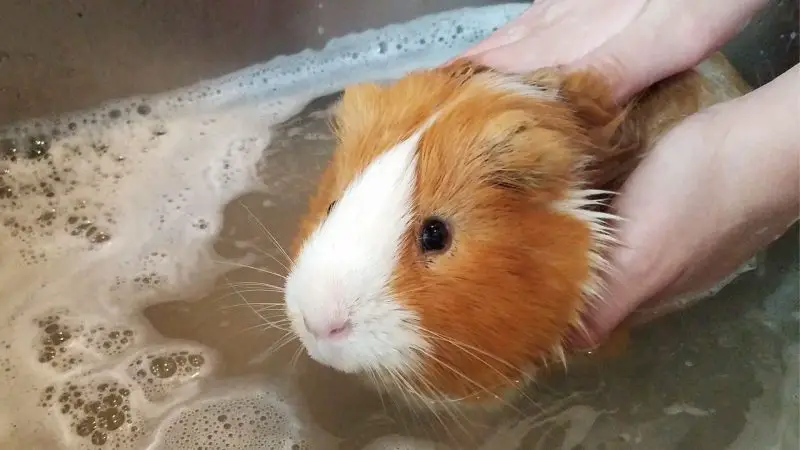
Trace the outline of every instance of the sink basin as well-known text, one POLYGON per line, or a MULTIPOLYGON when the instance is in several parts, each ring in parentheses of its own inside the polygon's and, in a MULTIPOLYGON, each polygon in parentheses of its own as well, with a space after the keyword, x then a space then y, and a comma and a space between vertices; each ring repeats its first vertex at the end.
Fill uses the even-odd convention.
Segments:
MULTIPOLYGON (((737 450, 797 448, 799 428, 800 287, 797 226, 759 255, 757 266, 700 303, 637 328, 626 353, 614 359, 579 361, 565 373, 541 379, 512 410, 499 412, 411 412, 373 392, 357 380, 311 362, 289 332, 281 313, 281 286, 288 262, 283 252, 335 142, 328 125, 331 106, 344 86, 355 81, 394 79, 409 70, 442 62, 523 10, 525 5, 469 0, 382 2, 343 0, 161 2, 142 0, 60 2, 6 1, 0 7, 0 241, 0 321, 0 373, 5 373, 0 399, 0 448, 129 449, 237 448, 346 449, 558 449, 737 450)), ((766 83, 798 63, 798 4, 774 0, 723 51, 753 87, 766 83)))

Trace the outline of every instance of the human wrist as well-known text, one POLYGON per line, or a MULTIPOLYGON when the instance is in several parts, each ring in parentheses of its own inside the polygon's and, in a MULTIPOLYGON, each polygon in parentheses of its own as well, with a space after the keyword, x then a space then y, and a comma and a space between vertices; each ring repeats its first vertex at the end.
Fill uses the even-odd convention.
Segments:
POLYGON ((762 87, 744 96, 708 109, 713 115, 711 125, 725 162, 725 169, 735 175, 726 180, 729 191, 739 193, 737 201, 742 215, 784 215, 788 218, 797 216, 800 202, 800 128, 797 124, 797 119, 800 115, 800 64, 794 67, 762 87), (747 184, 748 189, 742 189, 743 182, 747 184))

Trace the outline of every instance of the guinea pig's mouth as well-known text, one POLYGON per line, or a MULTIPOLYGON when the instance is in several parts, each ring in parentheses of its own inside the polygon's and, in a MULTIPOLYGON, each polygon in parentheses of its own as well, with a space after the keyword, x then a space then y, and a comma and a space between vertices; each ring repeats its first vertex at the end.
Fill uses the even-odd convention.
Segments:
POLYGON ((292 319, 292 330, 297 336, 311 359, 323 365, 344 373, 354 374, 364 370, 359 363, 359 358, 353 355, 349 347, 352 346, 353 332, 352 328, 346 335, 338 337, 326 337, 320 338, 311 333, 308 328, 303 319, 292 319))
MULTIPOLYGON (((454 385, 429 378, 429 364, 439 361, 429 343, 410 345, 408 338, 401 338, 405 334, 415 339, 420 335, 398 327, 389 332, 381 324, 354 322, 346 334, 333 337, 320 337, 309 330, 302 317, 291 317, 291 329, 298 337, 309 357, 317 363, 342 373, 359 376, 378 391, 396 394, 407 403, 425 408, 461 404, 483 404, 497 401, 510 389, 515 390, 520 387, 504 383, 491 389, 470 387, 469 392, 460 389, 450 392, 454 385), (391 339, 393 335, 400 339, 391 339)), ((450 366, 445 372, 459 371, 450 366)))
POLYGON ((348 317, 346 326, 341 330, 332 329, 325 333, 314 332, 302 314, 289 312, 289 316, 291 329, 298 338, 311 359, 321 364, 343 373, 375 375, 381 373, 399 373, 417 365, 428 344, 417 331, 413 321, 406 320, 396 310, 391 314, 368 314, 368 312, 377 313, 380 308, 377 304, 369 312, 362 307, 358 314, 352 314, 348 317))

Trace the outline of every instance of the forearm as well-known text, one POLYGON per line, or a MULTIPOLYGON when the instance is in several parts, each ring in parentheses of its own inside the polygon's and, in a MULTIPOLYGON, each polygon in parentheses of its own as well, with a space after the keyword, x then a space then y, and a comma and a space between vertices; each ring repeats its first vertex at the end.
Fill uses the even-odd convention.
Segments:
POLYGON ((788 219, 797 218, 800 201, 800 127, 797 122, 800 117, 800 65, 796 65, 791 69, 764 86, 742 97, 717 106, 713 108, 712 126, 722 142, 720 151, 725 153, 724 158, 736 166, 728 168, 738 176, 730 178, 729 183, 749 183, 749 190, 738 190, 742 198, 738 199, 743 209, 742 214, 755 214, 783 216, 788 219))

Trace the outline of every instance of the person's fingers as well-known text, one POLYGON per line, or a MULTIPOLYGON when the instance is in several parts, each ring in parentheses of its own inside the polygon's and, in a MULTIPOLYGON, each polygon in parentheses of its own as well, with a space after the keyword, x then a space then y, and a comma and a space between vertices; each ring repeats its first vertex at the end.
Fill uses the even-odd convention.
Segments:
POLYGON ((507 45, 495 48, 488 51, 474 54, 468 57, 471 61, 491 67, 502 72, 513 73, 520 73, 529 72, 539 68, 558 65, 562 63, 556 54, 541 40, 523 39, 507 45))
POLYGON ((560 65, 570 62, 585 55, 611 36, 617 33, 629 23, 648 0, 609 0, 597 1, 575 0, 538 0, 520 16, 510 21, 488 37, 457 57, 464 57, 500 70, 516 72, 528 72, 542 67, 560 65))
POLYGON ((663 272, 659 259, 649 257, 657 251, 657 245, 647 236, 652 232, 647 222, 637 221, 638 217, 633 216, 632 220, 624 222, 620 227, 619 234, 620 245, 616 246, 609 254, 608 261, 611 268, 604 280, 606 286, 601 293, 602 297, 591 304, 582 316, 583 330, 574 330, 568 338, 569 347, 579 350, 591 349, 602 343, 613 330, 618 326, 638 307, 641 302, 659 290, 659 279, 657 275, 663 272))
POLYGON ((637 249, 623 249, 620 255, 612 259, 612 264, 618 264, 617 275, 612 275, 608 277, 606 292, 598 303, 594 305, 590 305, 583 317, 583 325, 585 329, 571 337, 570 345, 576 349, 583 350, 592 348, 603 342, 611 332, 625 320, 654 289, 654 283, 646 281, 640 282, 635 275, 640 270, 630 269, 637 264, 637 249), (628 262, 624 262, 624 258, 628 258, 628 262))
POLYGON ((537 12, 535 7, 532 6, 517 17, 509 21, 487 37, 460 54, 455 58, 460 58, 469 57, 511 44, 525 38, 528 34, 532 27, 531 22, 535 21, 537 12))
MULTIPOLYGON (((676 220, 674 210, 682 207, 683 196, 671 197, 662 194, 675 189, 673 177, 682 175, 682 157, 674 152, 655 151, 644 159, 624 184, 614 202, 613 207, 617 215, 624 219, 618 223, 616 236, 619 243, 608 252, 608 265, 611 269, 605 276, 606 287, 602 293, 602 298, 583 315, 588 335, 584 337, 582 345, 599 343, 632 312, 644 301, 656 295, 679 276, 682 268, 678 266, 678 259, 670 255, 680 254, 680 247, 667 238, 679 231, 680 221, 676 220)), ((685 144, 684 137, 672 133, 663 138, 660 145, 664 145, 671 149, 685 144)))
POLYGON ((568 67, 573 70, 592 69, 604 75, 612 87, 615 98, 618 102, 623 103, 632 95, 658 79, 659 66, 669 66, 671 62, 661 62, 663 58, 652 58, 642 54, 643 50, 648 51, 658 48, 659 38, 657 31, 649 27, 647 23, 640 20, 631 25, 619 34, 614 36, 598 48, 573 62, 568 67))
POLYGON ((572 69, 594 68, 605 75, 613 87, 617 101, 622 103, 641 90, 658 81, 682 71, 689 69, 716 51, 736 33, 768 0, 741 0, 723 12, 726 17, 719 17, 713 22, 707 18, 721 14, 714 2, 699 2, 692 14, 685 14, 686 3, 682 2, 649 2, 648 8, 642 8, 638 17, 623 30, 606 41, 596 49, 571 64, 572 69), (669 51, 664 53, 665 57, 654 57, 664 46, 669 46, 669 51), (671 36, 678 39, 665 40, 663 36, 671 36))

